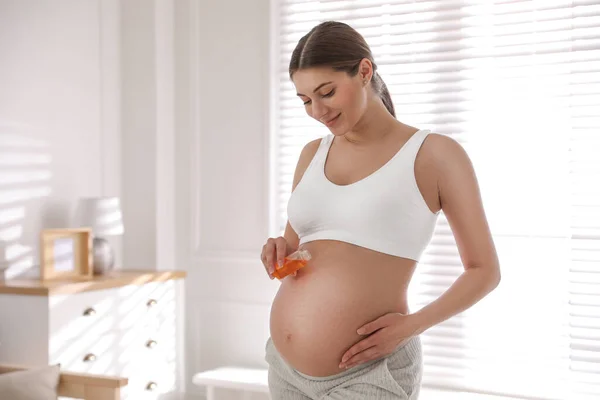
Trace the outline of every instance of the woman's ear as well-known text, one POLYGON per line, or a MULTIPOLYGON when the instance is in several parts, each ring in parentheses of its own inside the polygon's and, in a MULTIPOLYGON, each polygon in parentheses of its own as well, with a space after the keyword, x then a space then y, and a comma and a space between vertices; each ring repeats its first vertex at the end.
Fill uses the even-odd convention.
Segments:
POLYGON ((359 65, 358 72, 359 77, 363 84, 366 85, 371 81, 373 74, 373 67, 372 63, 369 59, 365 58, 363 58, 360 63, 359 65))

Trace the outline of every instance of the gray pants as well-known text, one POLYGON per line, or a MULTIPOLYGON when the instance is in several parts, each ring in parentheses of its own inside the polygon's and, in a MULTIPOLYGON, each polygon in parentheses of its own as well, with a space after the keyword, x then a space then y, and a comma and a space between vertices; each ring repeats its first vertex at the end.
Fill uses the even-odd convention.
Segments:
POLYGON ((391 355, 356 366, 335 375, 324 377, 312 377, 299 372, 286 363, 278 352, 270 338, 267 342, 265 359, 269 366, 268 379, 270 392, 272 400, 369 400, 373 399, 388 400, 418 400, 422 374, 422 349, 419 337, 414 337, 407 344, 400 347, 391 355))

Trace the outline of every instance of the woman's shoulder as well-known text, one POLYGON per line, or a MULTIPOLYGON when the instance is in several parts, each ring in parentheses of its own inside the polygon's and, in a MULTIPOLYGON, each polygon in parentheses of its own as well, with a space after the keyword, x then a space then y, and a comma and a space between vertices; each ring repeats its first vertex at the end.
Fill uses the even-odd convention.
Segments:
POLYGON ((301 151, 299 157, 294 175, 293 188, 297 185, 302 178, 305 172, 308 168, 314 158, 320 147, 322 140, 327 140, 327 137, 312 140, 305 145, 301 151))
POLYGON ((415 170, 428 171, 429 175, 437 181, 444 179, 446 175, 453 173, 458 169, 462 170, 467 169, 471 166, 471 161, 467 152, 461 143, 454 138, 448 135, 431 132, 426 137, 418 151, 415 163, 415 170))
POLYGON ((311 158, 315 155, 322 141, 323 140, 327 140, 327 137, 322 137, 324 138, 319 138, 312 140, 305 144, 303 148, 301 153, 301 157, 304 156, 308 156, 311 158))
POLYGON ((468 157, 464 147, 455 139, 448 135, 431 132, 427 136, 419 152, 421 158, 424 158, 431 162, 438 164, 442 164, 455 161, 458 159, 468 157))
POLYGON ((454 138, 448 135, 434 133, 430 133, 423 144, 417 162, 417 167, 426 168, 434 174, 437 182, 449 181, 456 182, 456 179, 463 180, 470 180, 474 174, 473 164, 464 146, 454 138))
POLYGON ((304 145, 299 157, 298 164, 301 165, 308 166, 318 151, 321 144, 322 140, 326 140, 326 138, 318 138, 311 141, 304 145))
POLYGON ((309 164, 315 156, 321 147, 327 147, 333 139, 334 135, 333 134, 329 134, 322 137, 312 140, 305 144, 300 154, 300 162, 305 162, 309 164))

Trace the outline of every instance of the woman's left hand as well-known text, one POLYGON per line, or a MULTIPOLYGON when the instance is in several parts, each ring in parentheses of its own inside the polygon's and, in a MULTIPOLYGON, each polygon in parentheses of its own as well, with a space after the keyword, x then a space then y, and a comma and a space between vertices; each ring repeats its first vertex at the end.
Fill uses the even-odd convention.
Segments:
POLYGON ((414 336, 418 330, 418 327, 413 316, 399 313, 388 313, 371 322, 367 323, 357 330, 358 335, 368 336, 354 345, 343 355, 339 368, 348 368, 376 359, 386 356, 394 352, 400 345, 404 344, 414 336))

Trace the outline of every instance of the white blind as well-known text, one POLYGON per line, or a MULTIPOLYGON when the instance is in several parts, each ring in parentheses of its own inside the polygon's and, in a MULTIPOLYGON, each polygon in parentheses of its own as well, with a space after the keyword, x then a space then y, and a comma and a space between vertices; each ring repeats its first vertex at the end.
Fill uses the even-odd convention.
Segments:
MULTIPOLYGON (((329 132, 307 116, 288 76, 288 60, 297 41, 315 25, 326 20, 344 21, 358 30, 369 42, 381 75, 388 86, 400 121, 454 137, 466 148, 476 168, 487 213, 501 261, 503 280, 497 290, 470 310, 424 333, 424 384, 428 386, 537 399, 583 400, 600 398, 600 1, 519 0, 505 1, 446 0, 418 1, 347 0, 323 1, 285 0, 277 2, 274 46, 276 51, 275 100, 276 108, 273 158, 277 228, 283 231, 294 169, 303 145, 329 132)), ((431 242, 419 266, 410 290, 413 311, 429 303, 446 290, 463 270, 450 227, 442 214, 431 242)))

